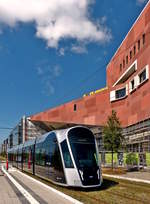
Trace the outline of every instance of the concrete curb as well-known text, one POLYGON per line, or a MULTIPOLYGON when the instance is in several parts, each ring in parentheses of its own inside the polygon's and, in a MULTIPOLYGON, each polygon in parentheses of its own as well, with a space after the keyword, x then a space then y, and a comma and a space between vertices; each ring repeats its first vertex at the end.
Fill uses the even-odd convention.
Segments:
POLYGON ((144 183, 149 184, 150 184, 150 181, 148 180, 139 179, 126 177, 120 176, 115 175, 103 174, 103 176, 113 178, 125 180, 131 181, 144 183))
POLYGON ((32 197, 30 193, 23 188, 11 175, 5 170, 3 166, 2 165, 2 170, 3 172, 8 178, 16 187, 23 195, 29 202, 29 203, 34 204, 40 204, 37 200, 32 197))
POLYGON ((48 189, 52 191, 60 196, 73 203, 74 204, 83 204, 83 203, 73 198, 72 197, 65 194, 47 185, 29 176, 17 170, 16 169, 17 172, 31 180, 35 182, 48 189))

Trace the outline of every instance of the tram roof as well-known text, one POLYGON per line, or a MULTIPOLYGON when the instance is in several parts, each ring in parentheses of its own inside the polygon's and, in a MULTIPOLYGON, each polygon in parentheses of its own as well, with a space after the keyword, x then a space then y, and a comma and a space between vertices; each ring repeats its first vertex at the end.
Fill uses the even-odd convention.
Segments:
POLYGON ((38 143, 44 142, 50 133, 52 133, 52 131, 47 133, 46 133, 43 135, 39 137, 37 137, 36 141, 36 145, 38 143))
POLYGON ((30 146, 35 144, 35 139, 32 139, 27 141, 21 146, 24 147, 30 146))

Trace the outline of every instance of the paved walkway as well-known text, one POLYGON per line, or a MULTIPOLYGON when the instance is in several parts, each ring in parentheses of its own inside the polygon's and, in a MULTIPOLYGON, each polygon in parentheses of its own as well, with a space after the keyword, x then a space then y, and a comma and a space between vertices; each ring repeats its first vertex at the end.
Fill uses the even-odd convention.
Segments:
POLYGON ((28 203, 41 204, 39 203, 46 204, 71 204, 73 203, 78 204, 82 204, 82 203, 75 199, 62 193, 39 181, 19 171, 13 168, 10 168, 8 172, 2 167, 2 169, 5 173, 7 176, 3 177, 3 181, 1 178, 0 183, 0 204, 6 203, 7 204, 12 203, 16 204, 21 203, 28 203), (18 200, 18 196, 19 192, 25 200, 21 201, 20 197, 18 200), (17 191, 21 191, 16 193, 11 189, 12 185, 16 190, 17 191), (10 201, 6 198, 9 197, 10 201), (2 202, 1 203, 2 198, 4 198, 2 202))
POLYGON ((150 181, 150 172, 142 172, 138 171, 140 172, 126 172, 128 173, 123 175, 124 177, 135 178, 139 179, 146 180, 150 181))
POLYGON ((19 204, 23 203, 26 204, 28 203, 26 199, 23 196, 9 180, 3 173, 1 170, 1 165, 0 167, 0 204, 19 204))
POLYGON ((44 188, 41 184, 36 182, 33 180, 32 180, 22 173, 21 173, 17 171, 13 171, 10 173, 17 182, 24 188, 40 203, 45 204, 49 203, 50 204, 71 204, 73 203, 69 201, 50 190, 46 188, 44 188))
POLYGON ((138 171, 140 172, 127 172, 126 174, 118 175, 103 174, 103 176, 115 178, 127 180, 132 181, 145 183, 150 184, 150 172, 142 172, 138 171))

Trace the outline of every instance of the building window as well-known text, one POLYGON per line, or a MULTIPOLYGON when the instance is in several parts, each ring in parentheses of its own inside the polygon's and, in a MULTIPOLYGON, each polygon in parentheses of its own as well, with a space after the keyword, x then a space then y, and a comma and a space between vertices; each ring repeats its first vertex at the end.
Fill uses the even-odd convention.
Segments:
POLYGON ((129 86, 129 90, 130 94, 134 89, 135 91, 136 86, 135 85, 135 79, 134 79, 130 81, 129 86))
POLYGON ((122 64, 120 64, 120 73, 122 70, 122 64))
POLYGON ((145 35, 144 33, 142 37, 143 41, 143 46, 145 43, 145 35))
POLYGON ((120 99, 125 97, 126 95, 126 88, 121 88, 123 89, 116 90, 116 99, 120 99))
POLYGON ((140 50, 140 40, 138 40, 138 50, 140 50))
POLYGON ((139 76, 139 82, 140 84, 144 82, 146 79, 146 69, 140 73, 139 76))
POLYGON ((74 111, 78 110, 77 109, 77 105, 75 103, 74 105, 74 111))
POLYGON ((130 61, 132 58, 132 51, 130 51, 130 61))
POLYGON ((128 64, 128 54, 126 57, 126 64, 128 64))
POLYGON ((135 83, 134 78, 131 82, 131 89, 133 90, 135 87, 135 83))
POLYGON ((136 46, 134 46, 134 56, 136 53, 136 46))
POLYGON ((119 99, 123 99, 129 94, 127 92, 128 88, 127 84, 126 86, 120 89, 111 91, 110 94, 110 100, 111 102, 121 100, 119 99))
POLYGON ((125 68, 125 60, 123 58, 123 68, 125 68))

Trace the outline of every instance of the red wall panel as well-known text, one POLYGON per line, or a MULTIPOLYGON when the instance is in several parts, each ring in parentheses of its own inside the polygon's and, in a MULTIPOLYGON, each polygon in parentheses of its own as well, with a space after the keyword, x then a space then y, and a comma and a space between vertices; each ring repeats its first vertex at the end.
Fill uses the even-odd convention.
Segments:
POLYGON ((35 115, 31 116, 31 120, 43 121, 56 122, 61 122, 82 124, 97 125, 105 125, 107 118, 111 113, 112 109, 116 110, 121 122, 123 126, 128 126, 136 123, 145 119, 150 118, 150 80, 149 80, 139 87, 131 94, 131 93, 124 99, 118 101, 110 102, 110 91, 115 90, 119 88, 128 84, 131 79, 141 71, 145 65, 149 65, 150 69, 150 3, 148 3, 146 7, 130 31, 108 65, 107 68, 107 85, 108 89, 94 95, 88 96, 82 98, 65 104, 60 106, 35 115), (126 70, 137 59, 137 68, 136 72, 131 75, 123 84, 113 87, 113 85, 126 70), (128 62, 122 70, 120 70, 120 64, 125 60, 127 55, 129 59, 128 62), (138 52, 138 41, 140 38, 141 46, 138 52), (143 46, 142 39, 144 33, 145 35, 145 43, 143 46), (134 56, 133 51, 135 45, 136 47, 136 53, 134 56), (132 49, 132 58, 130 61, 130 52, 132 49), (74 104, 76 104, 77 111, 74 111, 74 104))

